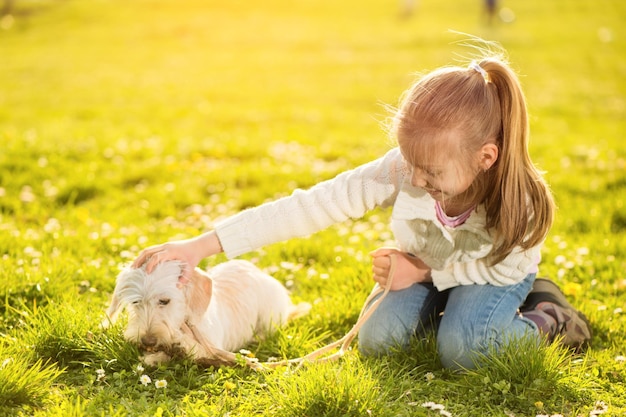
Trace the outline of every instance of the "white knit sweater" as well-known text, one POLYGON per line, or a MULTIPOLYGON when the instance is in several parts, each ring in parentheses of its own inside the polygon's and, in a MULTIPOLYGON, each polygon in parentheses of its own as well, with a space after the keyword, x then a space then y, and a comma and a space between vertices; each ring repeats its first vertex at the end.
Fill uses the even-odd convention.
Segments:
POLYGON ((489 265, 486 259, 493 246, 493 240, 485 227, 486 221, 484 208, 480 205, 462 225, 453 228, 445 226, 437 219, 434 201, 428 193, 410 184, 410 173, 406 168, 399 149, 394 148, 381 158, 341 174, 333 179, 320 183, 307 190, 295 190, 290 196, 243 211, 218 223, 215 229, 226 255, 232 258, 269 244, 297 237, 309 235, 350 218, 360 218, 368 211, 376 207, 392 207, 391 224, 399 249, 414 254, 431 267, 433 283, 440 290, 460 285, 489 284, 500 286, 516 283, 535 270, 540 257, 540 245, 527 250, 516 248, 506 258, 496 265, 489 265))

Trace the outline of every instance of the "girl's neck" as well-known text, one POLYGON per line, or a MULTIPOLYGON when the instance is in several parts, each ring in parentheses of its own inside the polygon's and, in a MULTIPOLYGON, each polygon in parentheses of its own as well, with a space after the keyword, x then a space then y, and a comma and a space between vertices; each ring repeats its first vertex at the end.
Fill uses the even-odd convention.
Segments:
POLYGON ((461 198, 460 199, 455 197, 455 198, 441 202, 440 201, 440 205, 443 211, 447 216, 451 217, 455 217, 460 215, 475 207, 476 205, 474 202, 461 198))

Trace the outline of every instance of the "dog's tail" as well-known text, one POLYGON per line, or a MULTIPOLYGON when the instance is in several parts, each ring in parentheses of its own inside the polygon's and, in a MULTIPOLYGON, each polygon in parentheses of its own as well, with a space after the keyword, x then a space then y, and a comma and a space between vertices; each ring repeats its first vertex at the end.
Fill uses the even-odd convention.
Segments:
POLYGON ((312 307, 313 306, 309 303, 305 302, 300 302, 300 303, 293 305, 290 310, 287 318, 289 322, 290 321, 306 315, 307 314, 308 314, 312 307))

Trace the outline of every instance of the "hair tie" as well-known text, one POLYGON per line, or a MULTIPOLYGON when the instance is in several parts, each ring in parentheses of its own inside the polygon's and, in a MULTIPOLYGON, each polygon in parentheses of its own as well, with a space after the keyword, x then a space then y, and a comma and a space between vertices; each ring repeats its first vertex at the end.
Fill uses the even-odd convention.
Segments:
POLYGON ((486 70, 481 67, 479 63, 475 61, 472 61, 469 66, 469 67, 477 72, 484 78, 485 82, 488 82, 488 74, 486 70))

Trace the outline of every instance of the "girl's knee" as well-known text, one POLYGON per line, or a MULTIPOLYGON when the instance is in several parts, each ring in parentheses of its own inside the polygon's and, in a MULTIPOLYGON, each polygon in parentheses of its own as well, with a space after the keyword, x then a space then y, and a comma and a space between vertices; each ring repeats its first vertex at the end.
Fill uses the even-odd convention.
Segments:
POLYGON ((401 349, 407 347, 416 330, 420 324, 421 313, 424 307, 424 301, 431 293, 431 287, 416 284, 407 289, 388 293, 359 331, 359 349, 363 354, 371 356, 386 354, 397 348, 401 349))
POLYGON ((489 345, 490 337, 474 337, 471 332, 443 332, 439 331, 437 338, 437 344, 438 352, 441 363, 445 368, 455 370, 468 369, 472 369, 476 367, 476 358, 485 351, 485 346, 489 345))
POLYGON ((388 354, 395 348, 401 348, 409 345, 410 339, 410 331, 404 326, 398 323, 394 325, 391 323, 377 323, 377 320, 369 320, 365 323, 359 332, 358 346, 361 353, 367 356, 378 356, 388 354))

